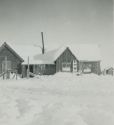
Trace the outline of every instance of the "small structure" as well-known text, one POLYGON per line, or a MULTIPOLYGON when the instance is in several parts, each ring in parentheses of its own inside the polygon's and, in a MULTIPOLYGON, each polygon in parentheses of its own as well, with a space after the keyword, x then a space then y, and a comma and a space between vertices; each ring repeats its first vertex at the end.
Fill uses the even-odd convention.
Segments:
POLYGON ((112 75, 113 77, 114 73, 114 68, 112 67, 108 67, 110 68, 106 68, 104 71, 106 76, 107 75, 112 75))
POLYGON ((24 60, 16 53, 18 52, 16 52, 5 42, 0 48, 0 74, 4 74, 5 72, 9 72, 9 71, 13 72, 14 71, 15 72, 16 70, 18 74, 21 74, 22 72, 21 65, 24 60))

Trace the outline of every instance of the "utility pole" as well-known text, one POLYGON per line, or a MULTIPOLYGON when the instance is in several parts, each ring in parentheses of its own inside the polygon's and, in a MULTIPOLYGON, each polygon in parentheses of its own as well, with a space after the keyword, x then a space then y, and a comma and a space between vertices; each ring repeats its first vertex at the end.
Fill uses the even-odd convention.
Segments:
POLYGON ((46 53, 45 52, 44 41, 43 32, 41 32, 42 40, 42 54, 46 53))

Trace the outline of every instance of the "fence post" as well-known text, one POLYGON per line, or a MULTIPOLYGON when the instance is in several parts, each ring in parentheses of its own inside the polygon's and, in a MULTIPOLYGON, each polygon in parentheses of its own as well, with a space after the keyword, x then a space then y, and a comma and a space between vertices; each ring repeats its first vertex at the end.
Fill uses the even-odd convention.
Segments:
POLYGON ((17 69, 16 71, 16 81, 17 79, 17 69))

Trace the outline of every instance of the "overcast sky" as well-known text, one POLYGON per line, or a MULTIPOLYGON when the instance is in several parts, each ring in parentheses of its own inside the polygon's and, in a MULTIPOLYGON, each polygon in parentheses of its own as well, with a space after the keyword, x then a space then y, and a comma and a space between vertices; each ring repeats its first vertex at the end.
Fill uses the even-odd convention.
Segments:
POLYGON ((1 43, 5 41, 7 42, 20 44, 41 44, 41 36, 40 32, 42 31, 44 32, 44 36, 45 42, 47 48, 51 48, 56 45, 56 46, 60 46, 64 44, 66 45, 68 43, 72 44, 77 43, 93 43, 98 44, 102 47, 102 51, 104 54, 106 59, 110 61, 112 64, 114 61, 114 54, 113 31, 113 0, 0 0, 0 41, 1 43))

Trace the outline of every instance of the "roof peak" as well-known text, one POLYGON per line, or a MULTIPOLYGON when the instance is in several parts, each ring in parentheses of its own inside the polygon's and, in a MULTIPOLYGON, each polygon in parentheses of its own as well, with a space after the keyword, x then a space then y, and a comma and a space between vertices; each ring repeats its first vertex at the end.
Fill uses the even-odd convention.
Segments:
POLYGON ((4 46, 10 50, 12 52, 23 62, 24 61, 22 57, 21 58, 19 54, 17 54, 17 53, 10 45, 5 42, 0 46, 0 51, 2 51, 4 47, 4 46))

